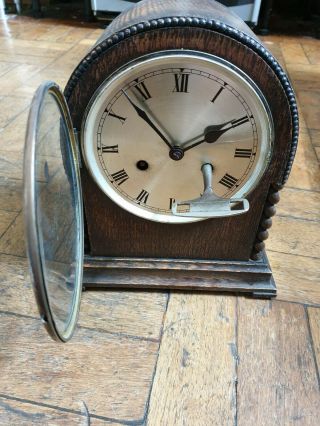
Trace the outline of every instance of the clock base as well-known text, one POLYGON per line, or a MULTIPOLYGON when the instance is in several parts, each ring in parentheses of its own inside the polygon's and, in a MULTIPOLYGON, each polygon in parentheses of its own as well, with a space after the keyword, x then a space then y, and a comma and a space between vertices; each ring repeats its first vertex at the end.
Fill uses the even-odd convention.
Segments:
POLYGON ((145 289, 160 290, 165 289, 228 292, 245 294, 260 298, 270 298, 276 296, 276 287, 266 254, 264 252, 262 258, 256 261, 241 261, 178 259, 134 258, 125 258, 95 257, 85 256, 84 263, 83 289, 100 289, 104 288, 123 289, 145 289))

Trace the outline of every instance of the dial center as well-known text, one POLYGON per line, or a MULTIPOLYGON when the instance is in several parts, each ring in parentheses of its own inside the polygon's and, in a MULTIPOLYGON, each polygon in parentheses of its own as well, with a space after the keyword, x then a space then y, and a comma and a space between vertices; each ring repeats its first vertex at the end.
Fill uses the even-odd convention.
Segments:
POLYGON ((183 148, 182 150, 179 146, 176 146, 172 147, 169 153, 170 158, 175 161, 179 161, 180 160, 184 157, 184 153, 183 148))

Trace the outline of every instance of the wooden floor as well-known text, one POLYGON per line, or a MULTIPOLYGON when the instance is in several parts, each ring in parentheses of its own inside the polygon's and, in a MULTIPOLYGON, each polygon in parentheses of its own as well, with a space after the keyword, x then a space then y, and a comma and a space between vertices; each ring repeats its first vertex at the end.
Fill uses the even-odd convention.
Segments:
POLYGON ((282 197, 267 246, 278 289, 278 297, 275 301, 252 300, 241 297, 203 294, 139 292, 88 292, 84 294, 79 328, 70 344, 58 345, 50 340, 40 323, 30 283, 24 245, 21 204, 23 143, 29 104, 35 89, 44 79, 52 79, 64 86, 73 68, 102 32, 94 27, 77 27, 53 21, 20 19, 0 20, 0 425, 88 425, 104 425, 208 426, 239 425, 243 426, 280 425, 319 425, 320 411, 319 374, 320 354, 320 176, 318 159, 320 152, 320 42, 310 38, 270 36, 263 40, 286 68, 297 92, 301 110, 301 137, 295 165, 287 186, 282 192, 282 197))

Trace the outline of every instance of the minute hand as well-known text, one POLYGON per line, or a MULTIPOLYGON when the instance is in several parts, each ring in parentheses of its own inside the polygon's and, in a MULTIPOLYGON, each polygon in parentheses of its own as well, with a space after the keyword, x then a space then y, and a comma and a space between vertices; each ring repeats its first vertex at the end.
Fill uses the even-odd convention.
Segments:
POLYGON ((185 152, 205 142, 209 143, 213 143, 217 141, 222 135, 228 131, 241 125, 249 121, 249 117, 245 116, 239 119, 235 119, 225 123, 219 125, 215 125, 207 127, 203 135, 203 139, 194 143, 190 145, 185 148, 182 146, 185 152), (230 124, 230 126, 223 128, 225 125, 230 124))
POLYGON ((172 146, 168 139, 162 132, 153 122, 145 111, 137 105, 136 105, 125 91, 123 91, 123 93, 136 111, 139 116, 154 130, 167 145, 171 150, 172 146))

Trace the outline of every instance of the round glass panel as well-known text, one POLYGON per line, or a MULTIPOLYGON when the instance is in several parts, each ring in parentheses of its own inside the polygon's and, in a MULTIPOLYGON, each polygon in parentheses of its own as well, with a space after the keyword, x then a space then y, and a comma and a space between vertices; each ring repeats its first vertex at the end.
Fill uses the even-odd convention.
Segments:
POLYGON ((50 334, 56 339, 67 341, 72 335, 77 319, 81 296, 83 261, 83 224, 81 190, 73 129, 66 102, 58 86, 51 82, 47 82, 40 86, 34 97, 29 116, 25 154, 25 211, 28 249, 36 296, 40 312, 50 334))

